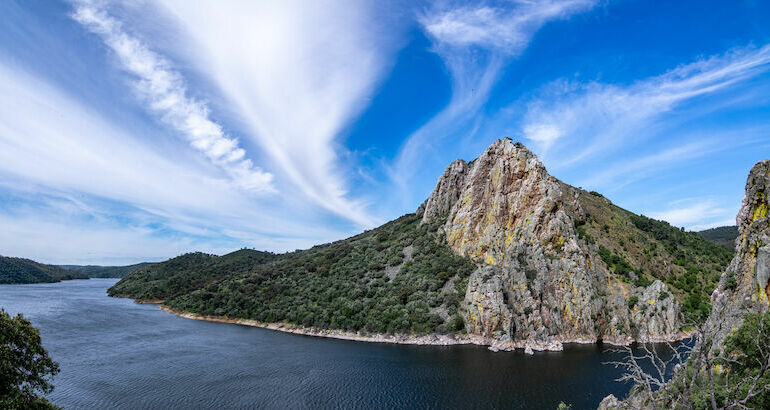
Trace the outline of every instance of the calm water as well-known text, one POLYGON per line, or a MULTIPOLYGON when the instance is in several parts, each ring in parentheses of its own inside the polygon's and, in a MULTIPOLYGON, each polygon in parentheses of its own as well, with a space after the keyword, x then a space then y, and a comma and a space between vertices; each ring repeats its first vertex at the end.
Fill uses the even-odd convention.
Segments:
POLYGON ((595 408, 606 394, 624 395, 630 386, 614 382, 620 371, 602 364, 616 355, 596 346, 569 346, 562 352, 536 353, 533 357, 520 353, 492 352, 478 346, 411 346, 361 343, 286 334, 257 328, 184 319, 161 311, 154 305, 138 305, 129 300, 106 297, 105 290, 116 282, 110 278, 52 284, 0 286, 0 306, 12 313, 21 312, 41 329, 44 344, 63 370, 55 379, 55 392, 50 396, 54 403, 66 408, 345 408, 523 408, 554 409, 562 400, 577 409, 595 408))

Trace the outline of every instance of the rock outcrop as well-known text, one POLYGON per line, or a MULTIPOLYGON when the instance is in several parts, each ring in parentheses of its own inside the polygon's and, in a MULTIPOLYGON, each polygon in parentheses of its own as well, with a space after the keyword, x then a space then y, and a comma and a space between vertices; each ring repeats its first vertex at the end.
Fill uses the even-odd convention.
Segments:
POLYGON ((423 206, 423 223, 440 223, 448 245, 458 254, 467 256, 482 265, 470 278, 463 308, 468 333, 482 336, 495 348, 532 347, 536 349, 560 349, 562 342, 593 342, 600 340, 616 343, 625 343, 635 340, 675 339, 680 332, 681 316, 679 305, 659 280, 644 289, 616 280, 599 256, 597 248, 579 237, 576 227, 585 217, 577 190, 550 176, 538 158, 521 144, 503 138, 497 141, 472 163, 456 160, 445 171, 432 194, 423 206))
POLYGON ((714 291, 711 298, 713 309, 707 321, 706 331, 714 341, 714 348, 719 348, 727 335, 741 324, 745 314, 763 312, 770 306, 770 220, 768 213, 768 193, 770 193, 770 159, 756 164, 749 173, 742 205, 736 219, 739 230, 739 236, 736 240, 736 251, 733 260, 721 278, 718 286, 714 291))

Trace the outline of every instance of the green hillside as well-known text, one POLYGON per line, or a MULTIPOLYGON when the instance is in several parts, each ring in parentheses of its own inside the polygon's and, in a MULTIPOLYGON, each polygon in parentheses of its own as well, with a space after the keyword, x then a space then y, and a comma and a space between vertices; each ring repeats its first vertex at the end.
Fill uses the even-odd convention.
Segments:
POLYGON ((462 329, 462 321, 456 311, 464 294, 468 276, 476 267, 468 259, 457 256, 436 236, 435 227, 420 226, 418 215, 409 214, 375 229, 351 238, 301 251, 278 255, 245 250, 219 257, 197 253, 184 255, 144 269, 122 280, 109 290, 109 294, 149 299, 163 299, 165 304, 176 309, 204 314, 255 319, 268 322, 287 322, 311 326, 356 330, 364 329, 375 332, 399 332, 410 331, 419 333, 462 329))
POLYGON ((714 228, 697 232, 698 235, 704 239, 724 247, 730 250, 734 250, 735 246, 735 240, 738 236, 738 227, 734 225, 732 226, 726 226, 714 228))
POLYGON ((0 256, 0 284, 46 283, 57 282, 61 280, 82 279, 87 279, 88 275, 78 272, 69 270, 53 265, 41 264, 28 259, 8 257, 0 256))
POLYGON ((89 278, 122 278, 144 267, 152 265, 152 263, 145 262, 126 266, 110 266, 88 265, 59 265, 62 268, 79 272, 86 274, 89 278))
POLYGON ((721 275, 733 256, 733 251, 703 239, 696 233, 683 231, 665 222, 634 214, 613 204, 601 195, 579 190, 581 205, 586 213, 586 222, 577 228, 580 234, 599 247, 599 255, 620 280, 642 286, 659 279, 673 288, 685 311, 702 318, 710 312, 709 298, 721 275))
MULTIPOLYGON (((469 276, 477 267, 471 260, 457 255, 449 248, 438 225, 420 225, 421 214, 408 214, 394 221, 351 238, 301 251, 277 255, 250 250, 243 250, 222 256, 191 253, 142 269, 122 280, 109 290, 110 295, 162 301, 171 308, 201 314, 254 319, 266 322, 282 322, 327 328, 376 332, 412 332, 421 333, 463 331, 463 323, 457 311, 464 298, 469 276)), ((588 215, 578 227, 581 237, 597 246, 611 273, 624 282, 645 285, 658 278, 671 285, 687 311, 699 316, 708 311, 708 296, 732 256, 731 251, 664 223, 633 214, 594 194, 579 190, 581 203, 588 215)))

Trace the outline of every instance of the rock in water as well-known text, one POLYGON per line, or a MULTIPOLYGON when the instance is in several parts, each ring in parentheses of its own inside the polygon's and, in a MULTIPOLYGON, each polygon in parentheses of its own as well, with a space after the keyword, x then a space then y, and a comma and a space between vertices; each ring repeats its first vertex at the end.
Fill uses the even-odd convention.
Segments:
POLYGON ((756 164, 749 173, 742 205, 736 219, 739 230, 739 236, 736 240, 736 251, 733 260, 721 278, 719 284, 711 296, 713 310, 707 321, 706 331, 713 337, 715 348, 719 348, 729 332, 740 325, 745 314, 765 311, 770 303, 770 241, 770 218, 768 218, 768 193, 770 193, 770 159, 756 164))
POLYGON ((562 183, 550 175, 536 156, 521 144, 503 138, 495 142, 478 158, 470 163, 458 159, 446 169, 428 200, 423 205, 423 223, 439 223, 449 245, 454 251, 484 265, 471 276, 464 301, 463 314, 468 333, 482 337, 496 348, 532 347, 536 349, 559 349, 564 341, 592 342, 600 340, 623 343, 635 340, 659 340, 676 338, 682 324, 680 308, 674 298, 667 298, 667 286, 658 280, 644 289, 614 280, 598 254, 598 247, 588 243, 577 234, 576 223, 585 220, 577 189, 562 183), (639 302, 629 307, 628 295, 635 296, 639 302))

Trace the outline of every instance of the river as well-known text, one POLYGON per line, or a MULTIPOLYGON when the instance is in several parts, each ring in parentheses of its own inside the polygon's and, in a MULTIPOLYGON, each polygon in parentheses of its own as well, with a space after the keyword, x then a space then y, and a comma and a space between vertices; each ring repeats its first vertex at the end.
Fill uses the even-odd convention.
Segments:
POLYGON ((530 357, 520 352, 492 352, 480 346, 419 346, 365 343, 288 334, 257 328, 184 319, 162 311, 155 305, 139 305, 128 299, 110 298, 105 293, 116 279, 93 279, 52 284, 0 285, 0 306, 13 314, 21 312, 40 329, 44 345, 61 367, 61 372, 54 380, 55 389, 49 399, 63 408, 362 408, 520 408, 555 409, 561 400, 576 409, 594 409, 606 394, 625 395, 631 386, 614 381, 621 371, 602 363, 618 358, 618 354, 598 345, 568 345, 563 352, 540 352, 530 357))

